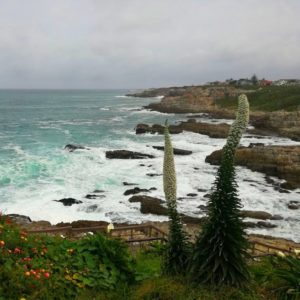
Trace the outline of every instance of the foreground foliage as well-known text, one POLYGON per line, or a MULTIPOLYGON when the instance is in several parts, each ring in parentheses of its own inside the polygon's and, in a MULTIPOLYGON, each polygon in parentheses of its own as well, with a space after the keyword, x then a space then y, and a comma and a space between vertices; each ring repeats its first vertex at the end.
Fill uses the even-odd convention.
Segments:
POLYGON ((92 235, 77 241, 73 241, 59 237, 39 236, 29 236, 24 232, 20 231, 16 226, 10 223, 9 219, 2 217, 0 221, 0 298, 5 299, 18 299, 22 297, 33 299, 74 299, 81 289, 107 290, 115 288, 120 282, 132 282, 135 276, 134 261, 128 251, 127 247, 120 241, 113 239, 109 239, 101 235, 92 235))
POLYGON ((258 263, 250 264, 250 272, 251 276, 246 288, 239 288, 224 286, 217 288, 195 285, 186 276, 171 276, 163 274, 163 262, 162 255, 166 248, 160 244, 154 244, 152 248, 137 252, 134 260, 126 248, 121 242, 96 235, 77 241, 71 241, 66 239, 41 236, 28 236, 7 220, 0 218, 0 300, 15 299, 69 299, 84 300, 88 299, 101 300, 207 300, 261 300, 284 299, 293 300, 298 299, 294 292, 299 284, 299 268, 300 260, 294 257, 267 258, 258 263))

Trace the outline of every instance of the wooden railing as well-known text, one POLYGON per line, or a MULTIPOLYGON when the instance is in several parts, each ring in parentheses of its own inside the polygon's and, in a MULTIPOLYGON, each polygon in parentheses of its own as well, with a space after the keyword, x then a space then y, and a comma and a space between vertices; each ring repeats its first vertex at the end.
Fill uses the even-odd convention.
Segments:
MULTIPOLYGON (((28 230, 27 232, 30 234, 62 234, 68 237, 77 237, 81 234, 91 232, 93 233, 100 232, 109 236, 122 239, 126 242, 130 244, 139 243, 148 243, 152 241, 156 241, 165 242, 168 240, 168 236, 166 233, 155 226, 151 225, 132 225, 128 226, 117 227, 113 229, 107 234, 107 226, 98 226, 84 227, 78 228, 70 226, 62 227, 54 227, 42 229, 34 230, 28 230)), ((249 252, 252 257, 258 257, 262 256, 273 255, 280 251, 285 254, 293 254, 296 248, 287 246, 286 248, 273 245, 266 243, 254 238, 250 238, 249 241, 250 245, 249 252)))
POLYGON ((166 242, 168 237, 167 234, 158 228, 152 225, 134 225, 128 226, 117 227, 111 230, 107 233, 107 226, 95 226, 87 227, 75 228, 71 226, 51 228, 40 229, 34 230, 26 230, 30 234, 62 234, 68 237, 74 237, 78 236, 78 234, 91 232, 93 233, 100 232, 108 235, 114 237, 120 238, 124 240, 128 243, 138 243, 156 241, 166 242))
POLYGON ((250 244, 249 253, 250 253, 252 257, 256 257, 274 255, 279 253, 277 252, 281 252, 286 255, 295 255, 295 254, 294 250, 299 248, 297 247, 293 247, 287 246, 286 248, 277 246, 262 242, 260 240, 252 239, 248 241, 250 242, 250 244))

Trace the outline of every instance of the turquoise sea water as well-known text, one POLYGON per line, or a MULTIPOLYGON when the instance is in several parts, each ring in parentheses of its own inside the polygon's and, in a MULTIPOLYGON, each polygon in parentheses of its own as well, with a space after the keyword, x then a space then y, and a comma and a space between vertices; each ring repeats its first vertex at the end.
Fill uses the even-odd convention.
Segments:
MULTIPOLYGON (((139 137, 134 134, 134 128, 138 122, 164 122, 165 116, 161 114, 140 113, 141 106, 159 99, 143 99, 124 97, 128 90, 0 90, 0 203, 8 212, 21 211, 26 211, 33 217, 38 218, 37 213, 42 214, 43 204, 55 199, 72 196, 76 198, 81 197, 97 188, 102 188, 106 185, 117 185, 121 183, 116 181, 116 170, 112 169, 104 174, 100 165, 104 163, 105 150, 128 148, 128 144, 142 142, 143 137, 139 137), (91 151, 75 153, 69 153, 63 149, 65 145, 71 143, 89 147, 91 151), (101 149, 99 154, 94 153, 101 149)), ((55 212, 56 220, 64 218, 63 212, 60 217, 55 212)), ((53 219, 49 211, 48 219, 53 219)))
MULTIPOLYGON (((139 203, 130 203, 124 193, 130 187, 122 185, 124 181, 137 184, 141 188, 156 187, 148 195, 164 199, 161 174, 162 168, 163 152, 152 148, 153 145, 163 145, 163 137, 159 135, 135 135, 134 127, 139 123, 156 123, 163 124, 166 118, 172 123, 186 119, 186 115, 163 114, 142 109, 143 105, 161 100, 157 98, 148 99, 124 97, 128 90, 0 90, 0 210, 6 213, 16 213, 28 215, 35 220, 43 219, 53 222, 78 220, 79 219, 104 220, 116 222, 142 222, 148 220, 167 220, 162 216, 140 214, 139 203), (154 155, 155 159, 137 160, 110 160, 105 158, 105 152, 113 149, 125 149, 154 155), (72 197, 83 202, 68 208, 54 201, 66 197, 72 197), (63 149, 66 144, 78 144, 86 147, 90 150, 78 150, 72 153, 63 149), (85 196, 92 193, 96 189, 104 190, 103 197, 88 200, 85 196), (146 174, 155 174, 159 176, 150 177, 146 174)), ((205 205, 207 198, 203 196, 210 191, 216 172, 216 167, 205 163, 205 157, 213 151, 222 147, 225 143, 225 139, 214 139, 198 134, 185 132, 171 137, 175 147, 194 151, 192 155, 188 156, 175 157, 178 186, 178 205, 181 212, 195 216, 203 216, 205 212, 198 206, 205 205), (188 197, 188 193, 196 193, 197 197, 188 197)), ((299 189, 287 194, 278 193, 270 183, 266 182, 264 174, 253 172, 245 168, 237 168, 240 195, 245 209, 252 210, 260 210, 282 215, 285 220, 271 221, 278 226, 273 229, 250 229, 255 232, 291 238, 300 241, 300 218, 296 211, 289 210, 285 207, 289 201, 299 199, 299 189)), ((266 144, 299 144, 288 139, 272 137, 244 136, 241 143, 246 146, 253 142, 262 142, 266 144)), ((203 116, 199 121, 212 122, 229 122, 225 120, 212 120, 203 116)))

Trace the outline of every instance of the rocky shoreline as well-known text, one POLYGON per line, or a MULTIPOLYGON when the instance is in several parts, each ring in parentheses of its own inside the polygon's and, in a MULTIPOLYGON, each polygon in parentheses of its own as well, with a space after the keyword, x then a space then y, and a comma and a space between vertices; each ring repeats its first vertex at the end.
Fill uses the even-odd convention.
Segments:
MULTIPOLYGON (((133 94, 129 94, 128 96, 135 97, 149 97, 164 96, 160 102, 156 103, 151 103, 144 108, 164 113, 208 113, 212 118, 232 119, 236 116, 234 110, 218 107, 218 101, 232 97, 235 97, 242 93, 250 94, 253 90, 245 90, 229 86, 188 86, 186 87, 174 87, 148 90, 133 94)), ((300 110, 292 112, 282 111, 265 112, 252 110, 250 114, 250 122, 255 128, 256 132, 271 132, 276 135, 290 138, 297 141, 300 141, 300 110)))
MULTIPOLYGON (((275 176, 286 181, 279 185, 274 183, 274 188, 281 193, 288 193, 294 189, 300 188, 300 146, 268 146, 261 144, 252 144, 248 147, 242 147, 237 150, 236 163, 252 170, 264 173, 268 176, 275 176)), ((214 99, 220 97, 226 93, 232 96, 238 91, 234 90, 219 89, 215 91, 211 90, 199 100, 198 95, 189 91, 190 94, 187 98, 185 89, 174 88, 174 90, 164 89, 156 91, 144 92, 145 97, 165 95, 161 102, 148 106, 148 108, 164 112, 179 113, 183 112, 206 113, 215 118, 233 119, 234 115, 233 111, 217 108, 214 103, 214 99), (183 105, 180 109, 177 108, 187 100, 188 107, 183 105), (198 99, 201 103, 199 106, 198 99)), ((251 121, 255 129, 249 129, 247 133, 269 133, 292 137, 296 140, 300 137, 299 128, 300 111, 292 112, 276 112, 272 113, 254 112, 251 116, 251 121)), ((167 209, 163 200, 159 198, 151 196, 151 191, 156 190, 156 185, 149 188, 137 187, 137 184, 130 182, 122 182, 126 189, 122 195, 131 197, 124 199, 130 203, 137 203, 136 209, 146 215, 167 216, 167 209)), ((202 134, 214 138, 226 138, 230 127, 227 123, 215 124, 197 121, 197 116, 193 116, 193 118, 175 125, 170 125, 170 134, 179 134, 185 131, 202 134)), ((240 213, 245 220, 245 227, 269 229, 277 227, 276 221, 285 219, 280 215, 264 211, 244 210, 240 213)), ((199 229, 205 220, 205 214, 207 209, 202 200, 209 197, 209 191, 205 190, 206 194, 201 196, 202 204, 195 208, 192 215, 182 214, 182 218, 187 227, 199 229)), ((23 215, 26 228, 43 228, 51 226, 64 226, 69 225, 77 227, 86 227, 100 225, 105 227, 108 223, 104 221, 89 221, 81 220, 70 223, 60 223, 53 225, 46 221, 33 222, 27 217, 23 215)), ((153 160, 157 154, 143 153, 120 149, 121 150, 106 151, 105 156, 108 160, 122 159, 145 160, 153 160)), ((101 190, 93 190, 82 198, 77 199, 73 198, 53 199, 59 205, 69 206, 82 204, 84 199, 95 200, 106 198, 105 191, 101 190)), ((137 135, 146 133, 157 134, 163 134, 164 127, 157 124, 137 124, 135 131, 137 135)), ((217 166, 221 155, 221 150, 216 150, 206 157, 206 162, 217 166)), ((91 150, 85 146, 68 144, 64 149, 69 152, 80 151, 91 150)), ((96 201, 87 204, 86 212, 99 212, 102 206, 96 201)), ((182 149, 174 148, 174 155, 192 155, 193 151, 182 149)), ((189 199, 196 199, 199 195, 193 191, 186 191, 186 195, 178 200, 189 199)), ((287 209, 294 210, 300 209, 300 201, 292 201, 287 204, 287 209)), ((163 150, 163 146, 149 145, 154 149, 163 150)), ((145 175, 152 177, 162 175, 149 172, 145 175)), ((116 226, 124 225, 124 223, 117 223, 116 226)), ((145 166, 143 161, 138 165, 145 166)), ((140 97, 141 93, 135 95, 140 97)), ((160 224, 167 224, 165 221, 160 224)), ((269 181, 273 180, 267 177, 269 181)), ((151 166, 147 163, 147 167, 151 166)))

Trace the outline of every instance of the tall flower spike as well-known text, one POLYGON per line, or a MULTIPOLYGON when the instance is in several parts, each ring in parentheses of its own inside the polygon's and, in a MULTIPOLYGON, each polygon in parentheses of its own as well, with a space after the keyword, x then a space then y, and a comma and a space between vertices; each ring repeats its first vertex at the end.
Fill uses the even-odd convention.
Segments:
POLYGON ((242 135, 246 128, 249 121, 249 105, 247 97, 245 94, 243 94, 239 96, 238 101, 238 109, 236 114, 236 118, 230 129, 226 144, 224 147, 224 151, 230 151, 233 156, 235 149, 238 145, 242 136, 242 135))
POLYGON ((164 152, 163 174, 163 184, 165 196, 168 206, 172 206, 176 207, 176 173, 174 159, 172 143, 170 137, 167 120, 166 120, 164 132, 165 145, 164 152))
POLYGON ((166 120, 164 133, 165 141, 163 172, 163 183, 166 201, 168 206, 169 226, 169 236, 164 258, 164 265, 163 269, 165 273, 174 275, 185 273, 188 263, 188 258, 190 254, 190 245, 186 234, 183 229, 181 218, 177 210, 176 199, 176 177, 172 143, 169 133, 167 121, 166 120))

